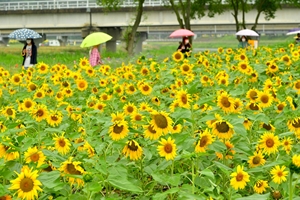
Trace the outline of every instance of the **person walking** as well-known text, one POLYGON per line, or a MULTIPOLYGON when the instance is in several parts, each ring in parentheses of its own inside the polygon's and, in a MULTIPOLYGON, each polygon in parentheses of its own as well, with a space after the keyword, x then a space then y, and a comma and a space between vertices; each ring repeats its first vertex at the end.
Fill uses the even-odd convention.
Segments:
POLYGON ((36 63, 37 65, 37 48, 35 44, 33 39, 29 38, 30 39, 27 39, 25 44, 22 50, 23 61, 22 65, 26 70, 31 67, 33 67, 36 63))

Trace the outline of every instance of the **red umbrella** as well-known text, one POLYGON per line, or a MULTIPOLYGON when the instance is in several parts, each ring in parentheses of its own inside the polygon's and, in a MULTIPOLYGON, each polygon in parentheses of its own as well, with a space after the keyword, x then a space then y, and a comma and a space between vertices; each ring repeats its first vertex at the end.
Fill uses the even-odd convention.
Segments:
POLYGON ((173 38, 178 37, 183 37, 192 36, 196 35, 191 31, 186 29, 180 29, 176 30, 172 33, 171 34, 169 37, 173 38))

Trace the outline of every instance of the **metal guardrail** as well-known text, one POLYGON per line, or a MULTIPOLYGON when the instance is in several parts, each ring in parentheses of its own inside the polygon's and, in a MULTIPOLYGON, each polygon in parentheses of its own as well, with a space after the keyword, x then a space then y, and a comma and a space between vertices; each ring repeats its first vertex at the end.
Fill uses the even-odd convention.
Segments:
MULTIPOLYGON (((16 1, 4 2, 0 2, 0 10, 36 10, 57 9, 61 9, 80 8, 99 8, 104 7, 99 5, 98 5, 95 0, 38 0, 40 1, 37 0, 33 1, 16 1)), ((145 7, 149 7, 162 6, 166 5, 166 1, 164 0, 145 0, 144 4, 142 5, 145 7)), ((137 4, 132 0, 124 0, 120 6, 123 7, 135 7, 137 4)))

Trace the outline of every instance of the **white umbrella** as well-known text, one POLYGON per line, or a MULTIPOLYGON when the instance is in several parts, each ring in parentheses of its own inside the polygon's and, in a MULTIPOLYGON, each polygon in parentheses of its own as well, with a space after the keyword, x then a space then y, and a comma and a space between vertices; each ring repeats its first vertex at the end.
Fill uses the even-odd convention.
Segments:
POLYGON ((295 28, 297 29, 293 29, 289 31, 286 35, 291 35, 300 33, 300 28, 295 28))
POLYGON ((252 30, 248 29, 246 29, 238 31, 235 35, 242 36, 259 36, 259 34, 252 30))

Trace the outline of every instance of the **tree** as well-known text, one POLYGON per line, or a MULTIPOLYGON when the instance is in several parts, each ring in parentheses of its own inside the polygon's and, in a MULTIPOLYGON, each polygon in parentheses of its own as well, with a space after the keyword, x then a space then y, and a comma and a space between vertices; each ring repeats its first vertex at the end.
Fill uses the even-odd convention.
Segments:
MULTIPOLYGON (((129 25, 126 29, 124 35, 124 36, 126 43, 126 49, 129 55, 131 55, 133 54, 134 46, 134 42, 137 32, 137 30, 142 19, 143 11, 143 4, 145 0, 136 0, 133 2, 137 3, 137 7, 132 9, 136 9, 135 18, 133 25, 129 25)), ((116 10, 120 8, 120 4, 124 2, 121 0, 97 0, 97 3, 106 7, 110 10, 116 10)))
POLYGON ((222 10, 221 5, 221 0, 189 0, 183 1, 185 0, 180 0, 175 2, 174 0, 167 0, 168 1, 166 3, 170 4, 171 9, 173 10, 175 14, 180 27, 186 29, 191 30, 191 22, 190 24, 191 19, 201 18, 206 15, 205 11, 208 11, 207 16, 212 17, 217 13, 221 14, 222 10))

